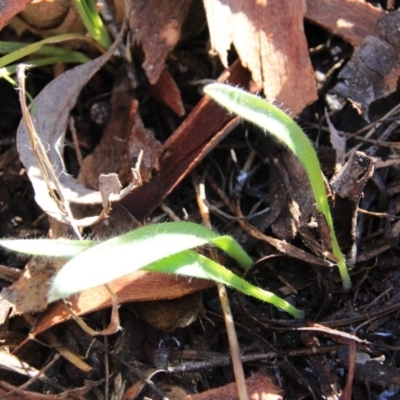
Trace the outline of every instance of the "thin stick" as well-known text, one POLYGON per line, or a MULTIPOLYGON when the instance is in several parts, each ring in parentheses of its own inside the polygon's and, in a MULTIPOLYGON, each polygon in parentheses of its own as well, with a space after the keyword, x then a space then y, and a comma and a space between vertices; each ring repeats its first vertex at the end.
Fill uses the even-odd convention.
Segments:
POLYGON ((81 328, 83 330, 91 336, 96 336, 98 335, 103 336, 115 334, 120 328, 120 321, 118 309, 118 299, 117 295, 113 292, 108 284, 105 284, 105 286, 109 292, 111 297, 112 305, 111 317, 109 325, 101 331, 97 331, 89 327, 79 315, 70 307, 66 304, 67 308, 69 312, 73 318, 81 328))
POLYGON ((22 391, 37 380, 42 378, 43 377, 47 379, 48 379, 45 373, 49 369, 53 366, 56 361, 60 358, 60 354, 55 354, 52 359, 46 366, 41 369, 37 375, 31 377, 28 381, 12 390, 8 392, 4 395, 0 397, 1 400, 5 399, 6 398, 12 394, 22 391))
MULTIPOLYGON (((241 357, 240 349, 234 323, 226 288, 223 284, 217 283, 218 292, 224 318, 229 343, 238 395, 240 400, 249 400, 246 386, 245 379, 241 357)), ((196 190, 198 206, 205 226, 212 230, 209 210, 205 203, 206 197, 204 183, 198 183, 198 180, 193 173, 192 176, 196 190)))
POLYGON ((79 142, 75 126, 74 119, 71 115, 68 121, 74 147, 77 159, 80 169, 80 171, 86 183, 90 182, 87 178, 87 176, 86 166, 84 163, 82 154, 80 150, 79 142))

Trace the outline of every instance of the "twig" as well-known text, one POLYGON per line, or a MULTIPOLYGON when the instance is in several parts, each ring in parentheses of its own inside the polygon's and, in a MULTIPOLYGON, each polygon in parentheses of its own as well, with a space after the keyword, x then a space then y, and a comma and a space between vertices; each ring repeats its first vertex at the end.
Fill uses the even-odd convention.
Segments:
POLYGON ((112 303, 112 307, 110 323, 106 328, 101 331, 97 331, 90 328, 78 314, 76 314, 74 310, 66 304, 68 310, 74 319, 81 328, 84 331, 91 336, 101 335, 103 336, 115 334, 120 328, 120 321, 118 309, 118 298, 116 294, 112 291, 108 284, 103 286, 105 286, 109 292, 111 297, 112 303))
POLYGON ((80 150, 79 143, 75 126, 74 117, 70 116, 68 121, 74 147, 77 159, 80 169, 80 171, 86 183, 88 182, 87 175, 86 166, 84 163, 81 151, 80 150))
MULTIPOLYGON (((249 400, 246 386, 245 379, 241 357, 240 349, 230 306, 226 288, 223 284, 217 282, 218 293, 224 317, 232 360, 233 367, 239 399, 242 400, 249 400)), ((204 224, 210 229, 212 229, 209 210, 204 201, 206 199, 204 183, 199 183, 194 174, 192 174, 196 190, 198 206, 203 219, 204 224)))
POLYGON ((60 354, 55 354, 50 362, 44 367, 40 370, 38 374, 31 377, 28 381, 12 390, 8 392, 4 395, 0 397, 0 400, 2 400, 6 398, 12 394, 19 392, 23 390, 36 381, 42 377, 48 379, 45 373, 48 369, 53 366, 56 361, 60 358, 60 354))

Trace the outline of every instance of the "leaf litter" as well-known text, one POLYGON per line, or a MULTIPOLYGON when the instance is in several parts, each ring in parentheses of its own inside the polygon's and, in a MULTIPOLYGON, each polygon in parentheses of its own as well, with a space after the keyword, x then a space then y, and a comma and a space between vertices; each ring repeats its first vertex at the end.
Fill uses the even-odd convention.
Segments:
MULTIPOLYGON (((173 13, 174 5, 168 3, 163 14, 156 4, 147 4, 146 14, 141 15, 139 2, 136 2, 135 19, 131 19, 131 27, 138 28, 138 42, 144 42, 136 48, 136 68, 145 61, 143 72, 155 86, 154 103, 142 96, 134 96, 127 109, 133 111, 127 130, 151 126, 158 135, 167 131, 166 137, 158 141, 163 145, 149 145, 156 150, 149 161, 146 183, 128 194, 120 204, 115 204, 106 221, 117 227, 123 219, 134 216, 139 222, 146 218, 166 218, 158 207, 164 201, 176 215, 183 216, 182 208, 196 220, 196 208, 186 199, 192 188, 185 178, 195 167, 207 182, 207 200, 233 219, 225 219, 222 213, 212 216, 214 223, 235 233, 256 255, 275 253, 275 248, 295 257, 283 263, 267 263, 262 273, 269 289, 289 293, 306 308, 310 319, 337 331, 354 329, 354 339, 368 340, 374 344, 357 343, 357 354, 366 353, 373 359, 364 365, 357 363, 354 371, 353 398, 365 398, 365 388, 360 384, 358 378, 369 383, 374 396, 397 383, 397 359, 393 351, 391 364, 383 357, 397 344, 398 324, 395 311, 398 309, 398 150, 386 141, 391 140, 395 144, 398 136, 393 96, 396 96, 397 56, 395 54, 388 75, 383 71, 378 84, 373 75, 363 74, 358 68, 347 69, 346 82, 360 82, 361 73, 363 86, 355 86, 357 95, 341 92, 355 108, 350 107, 332 92, 324 93, 329 101, 328 114, 315 109, 302 114, 304 124, 309 124, 310 135, 319 145, 317 147, 326 175, 331 177, 333 207, 342 247, 347 249, 356 266, 352 278, 357 283, 353 293, 340 293, 337 278, 329 267, 309 267, 326 261, 320 258, 324 236, 316 236, 315 226, 320 224, 297 168, 282 149, 273 147, 265 154, 265 145, 259 146, 259 133, 248 127, 246 141, 239 132, 242 128, 232 121, 228 129, 223 128, 232 118, 204 98, 198 103, 194 89, 188 97, 188 87, 195 87, 196 80, 216 78, 218 74, 197 75, 194 69, 189 82, 174 47, 181 33, 184 12, 178 16, 173 13), (181 105, 170 107, 182 116, 182 104, 188 115, 182 120, 172 116, 160 104, 172 104, 181 97, 181 105), (247 172, 245 184, 234 195, 228 186, 237 179, 238 171, 247 172), (169 99, 163 87, 179 88, 181 94, 169 99), (150 25, 152 9, 163 15, 156 24, 150 25), (295 268, 301 252, 311 264, 295 268), (343 168, 343 138, 346 137, 346 154, 352 153, 343 168), (337 155, 332 154, 328 133, 336 140, 337 155), (288 208, 288 198, 293 198, 299 205, 288 208), (162 113, 151 114, 145 109, 152 107, 162 113), (169 72, 171 79, 157 79, 169 72), (235 220, 245 229, 239 230, 235 220), (162 33, 151 42, 152 36, 162 33), (385 117, 393 107, 392 115, 385 117), (135 24, 139 20, 144 27, 135 24)), ((288 398, 315 397, 338 398, 345 386, 338 371, 342 367, 351 369, 348 364, 353 358, 346 356, 347 344, 320 328, 300 335, 277 311, 249 302, 245 310, 253 310, 259 321, 268 321, 261 329, 252 316, 235 315, 241 338, 266 353, 273 347, 277 351, 273 363, 265 360, 245 365, 249 376, 267 365, 267 375, 271 376, 271 367, 281 377, 280 382, 288 398), (252 332, 258 330, 265 338, 262 340, 245 329, 250 323, 252 332), (282 353, 292 354, 286 363, 282 353), (306 373, 305 362, 313 375, 306 373)), ((143 361, 148 369, 158 356, 165 360, 180 360, 181 365, 196 368, 198 371, 215 371, 215 365, 207 355, 212 350, 221 356, 228 350, 218 339, 222 326, 210 291, 204 292, 203 299, 207 317, 211 317, 214 325, 202 319, 185 328, 184 332, 172 331, 178 341, 184 340, 185 348, 177 348, 170 332, 161 332, 143 323, 135 310, 135 301, 176 298, 205 287, 185 280, 142 272, 110 284, 120 303, 128 303, 121 308, 121 324, 126 330, 132 320, 136 326, 127 331, 135 333, 136 348, 124 339, 126 332, 117 333, 115 348, 121 354, 143 361), (189 348, 198 353, 184 353, 189 348)), ((281 76, 251 47, 246 54, 239 38, 215 32, 218 13, 209 17, 212 44, 232 41, 244 65, 249 64, 256 86, 250 82, 248 73, 237 62, 230 67, 228 82, 256 91, 268 82, 263 80, 268 76, 278 85, 274 93, 289 93, 295 90, 305 95, 314 86, 313 72, 318 71, 326 81, 333 79, 331 87, 338 81, 324 64, 328 60, 333 68, 339 57, 347 57, 345 43, 331 37, 311 54, 314 71, 295 68, 294 75, 281 76)), ((374 48, 364 46, 367 34, 377 38, 380 30, 390 36, 390 23, 376 23, 387 12, 361 1, 351 3, 340 1, 307 2, 307 10, 302 11, 308 21, 338 35, 354 46, 366 47, 368 56, 375 56, 374 48)), ((77 184, 75 178, 66 178, 64 165, 69 166, 58 150, 57 141, 64 138, 68 111, 73 107, 84 84, 75 85, 68 95, 68 84, 52 92, 44 109, 33 116, 40 121, 40 129, 36 129, 63 186, 66 186, 66 194, 95 196, 98 204, 102 203, 101 195, 91 185, 77 184), (60 115, 51 112, 51 103, 67 92, 67 103, 57 103, 63 112, 60 115)), ((68 324, 55 325, 72 318, 65 304, 57 304, 40 315, 32 333, 37 336, 52 327, 72 347, 77 344, 85 349, 84 334, 76 334, 68 324)), ((208 392, 207 385, 194 375, 178 380, 181 398, 234 398, 234 387, 232 392, 222 392, 228 380, 213 374, 211 382, 216 389, 208 392), (204 390, 204 397, 186 393, 195 386, 204 390)), ((104 287, 82 293, 79 297, 71 299, 72 307, 80 315, 110 307, 110 295, 104 287)), ((119 172, 122 184, 130 183, 128 173, 137 161, 139 147, 148 145, 145 138, 140 145, 127 133, 119 137, 132 141, 124 156, 108 172, 119 172)), ((15 315, 22 314, 27 322, 30 312, 35 313, 46 305, 40 305, 41 295, 30 295, 26 287, 33 286, 28 275, 35 270, 31 261, 24 272, 26 283, 14 293, 26 292, 25 305, 32 303, 31 311, 21 307, 15 315)), ((40 190, 39 202, 60 221, 67 222, 68 216, 56 206, 57 195, 49 201, 48 186, 37 182, 32 182, 40 190)), ((297 116, 315 95, 315 88, 308 100, 293 96, 292 104, 277 95, 273 95, 297 116)), ((264 50, 275 38, 283 36, 265 28, 253 42, 264 50)), ((289 49, 298 47, 309 64, 303 33, 301 30, 290 36, 289 49)), ((232 27, 253 27, 261 17, 249 14, 246 24, 237 23, 238 14, 231 15, 232 27)), ((88 170, 94 170, 108 157, 102 150, 92 164, 84 159, 88 170)), ((68 373, 68 378, 76 389, 91 396, 92 387, 82 386, 68 373)), ((6 314, 3 326, 12 333, 15 322, 23 320, 6 314)), ((260 389, 247 382, 249 392, 260 395, 269 386, 261 380, 260 389)), ((149 386, 141 385, 135 394, 156 398, 149 386)), ((23 149, 18 138, 22 162, 30 148, 25 136, 23 149)), ((288 17, 275 10, 281 31, 288 17)), ((206 9, 218 10, 222 3, 207 0, 206 9)), ((16 386, 0 381, 1 395, 16 386)), ((241 2, 228 1, 230 13, 242 5, 241 2)), ((312 31, 306 33, 310 42, 323 31, 312 31)), ((89 319, 101 329, 104 324, 95 315, 89 319)), ((292 29, 299 29, 303 17, 296 16, 292 29)), ((96 225, 107 235, 107 223, 103 220, 96 225)), ((190 16, 190 2, 182 2, 181 7, 190 16)), ((131 374, 124 382, 134 388, 135 380, 131 374)), ((20 393, 27 398, 35 395, 23 388, 20 393)), ((291 67, 299 64, 286 52, 291 67)), ((8 179, 7 171, 13 171, 10 161, 3 179, 8 179)), ((93 173, 91 181, 97 183, 98 172, 93 173)), ((8 208, 14 212, 18 203, 12 206, 8 199, 8 208)), ((250 39, 244 44, 247 45, 256 33, 246 32, 250 39)), ((101 145, 103 150, 110 146, 106 139, 101 145)), ((37 276, 46 285, 49 278, 37 276)), ((9 382, 20 384, 11 376, 9 382)), ((36 361, 26 358, 33 367, 36 361)), ((6 230, 5 235, 19 230, 6 230)), ((213 46, 218 52, 227 50, 213 46)), ((36 365, 37 372, 44 364, 36 365)), ((151 138, 151 130, 144 134, 151 138)), ((255 276, 259 283, 263 276, 255 276)))

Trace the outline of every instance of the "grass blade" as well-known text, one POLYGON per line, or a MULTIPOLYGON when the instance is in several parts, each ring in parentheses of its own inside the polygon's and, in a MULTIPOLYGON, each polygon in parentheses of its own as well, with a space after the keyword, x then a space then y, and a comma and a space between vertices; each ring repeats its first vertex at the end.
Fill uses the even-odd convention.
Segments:
MULTIPOLYGON (((82 35, 78 34, 63 34, 52 37, 44 39, 35 43, 30 44, 23 47, 19 49, 0 58, 0 68, 7 66, 29 55, 34 53, 43 47, 44 45, 52 43, 59 43, 64 41, 75 40, 77 39, 82 40, 88 40, 88 38, 82 35)), ((56 54, 59 55, 62 50, 58 49, 56 54)), ((85 57, 83 53, 81 57, 85 57)), ((46 52, 49 51, 48 47, 46 52)))
POLYGON ((248 268, 252 263, 251 259, 234 239, 230 238, 225 240, 215 232, 195 223, 187 222, 169 222, 165 223, 148 225, 96 245, 81 253, 68 262, 56 276, 52 284, 48 300, 53 301, 92 287, 100 285, 144 267, 156 261, 180 252, 209 244, 214 244, 220 247, 239 262, 243 268, 248 268))
POLYGON ((204 256, 193 251, 188 250, 158 261, 144 268, 149 271, 181 275, 211 280, 215 282, 221 283, 237 290, 247 295, 269 303, 287 312, 296 318, 304 318, 304 313, 286 301, 272 293, 264 290, 253 285, 238 276, 223 266, 204 256))
POLYGON ((61 257, 70 258, 77 255, 98 243, 98 242, 90 240, 83 240, 51 239, 2 239, 0 242, 0 246, 4 247, 15 252, 30 255, 54 257, 61 257))
POLYGON ((338 265, 344 288, 351 288, 351 282, 343 253, 340 248, 337 239, 330 210, 327 194, 319 161, 315 150, 311 142, 299 126, 285 113, 263 99, 240 89, 223 84, 215 83, 205 87, 204 92, 215 101, 230 111, 238 115, 251 122, 272 134, 277 140, 287 146, 297 157, 305 169, 313 191, 318 211, 323 214, 330 229, 332 251, 338 265))
POLYGON ((82 21, 92 38, 104 48, 107 49, 111 46, 112 42, 107 30, 96 8, 95 2, 92 0, 74 0, 75 6, 82 21))

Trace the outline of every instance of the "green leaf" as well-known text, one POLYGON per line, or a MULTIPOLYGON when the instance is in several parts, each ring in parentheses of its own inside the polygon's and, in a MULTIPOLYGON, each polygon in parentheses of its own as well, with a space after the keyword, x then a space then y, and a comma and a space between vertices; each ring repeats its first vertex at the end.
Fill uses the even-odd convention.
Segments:
POLYGON ((211 280, 215 282, 221 283, 237 290, 247 295, 269 303, 287 312, 296 318, 304 318, 304 313, 286 301, 272 293, 264 290, 253 285, 236 275, 225 267, 206 257, 193 251, 188 250, 183 252, 175 254, 171 256, 158 261, 144 268, 145 270, 150 271, 181 275, 211 280))
MULTIPOLYGON (((14 52, 16 53, 10 57, 14 61, 21 58, 21 52, 23 57, 33 53, 36 55, 52 57, 60 57, 64 60, 72 60, 68 62, 79 63, 84 63, 90 61, 90 58, 84 54, 80 52, 67 49, 59 47, 48 45, 38 45, 39 42, 27 45, 27 43, 17 42, 6 42, 0 41, 0 54, 7 54, 9 55, 14 52)), ((54 37, 50 39, 53 43, 57 37, 54 37)), ((65 36, 59 36, 57 38, 64 38, 66 41, 65 36)), ((71 40, 70 35, 67 35, 67 39, 71 40)), ((82 39, 79 35, 78 37, 82 39)))
POLYGON ((70 258, 75 256, 93 246, 97 244, 98 242, 90 240, 83 240, 51 239, 0 239, 0 245, 10 250, 20 253, 30 255, 54 257, 61 257, 70 258))
MULTIPOLYGON (((84 62, 87 58, 86 56, 77 52, 73 52, 69 50, 63 49, 47 46, 45 50, 42 49, 44 45, 52 43, 58 43, 66 41, 79 39, 80 40, 89 40, 85 36, 78 34, 64 34, 44 39, 35 43, 30 44, 20 48, 0 58, 0 68, 10 65, 12 63, 22 59, 23 58, 40 50, 42 51, 42 53, 48 56, 52 55, 55 56, 66 56, 70 55, 72 60, 74 60, 70 62, 84 62)), ((6 42, 0 42, 5 46, 6 46, 6 42)))
POLYGON ((311 142, 299 126, 285 113, 263 99, 240 89, 227 85, 216 83, 208 85, 204 88, 205 93, 218 103, 230 111, 238 115, 251 122, 272 134, 277 140, 288 147, 297 157, 305 169, 313 191, 318 211, 323 214, 330 229, 332 250, 339 268, 339 271, 345 288, 351 288, 351 283, 344 256, 339 246, 334 228, 322 172, 316 152, 311 142))
POLYGON ((107 49, 111 46, 112 42, 107 30, 97 10, 94 0, 74 0, 75 6, 82 21, 92 38, 104 48, 107 49))
POLYGON ((156 261, 180 252, 209 244, 213 244, 220 247, 236 260, 246 270, 252 263, 251 259, 234 239, 220 236, 215 232, 195 223, 187 222, 165 222, 167 223, 154 224, 142 227, 94 246, 79 254, 67 263, 59 272, 52 283, 49 295, 49 302, 66 297, 83 290, 104 284, 148 265, 156 261))

